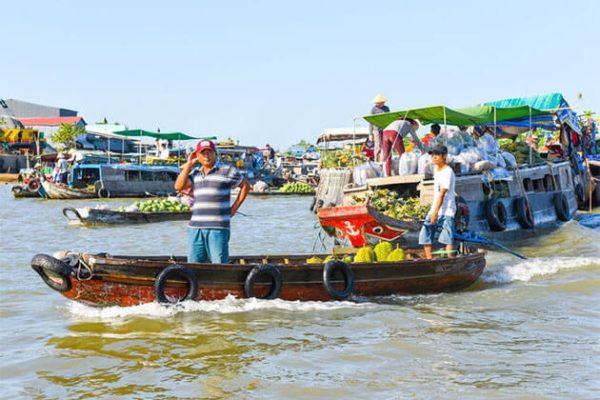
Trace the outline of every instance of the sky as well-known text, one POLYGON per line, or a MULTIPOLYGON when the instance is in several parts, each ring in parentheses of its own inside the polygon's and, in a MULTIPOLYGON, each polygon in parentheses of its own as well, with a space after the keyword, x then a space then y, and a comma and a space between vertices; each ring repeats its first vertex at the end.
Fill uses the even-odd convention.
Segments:
POLYGON ((600 111, 600 1, 417 1, 225 1, 27 1, 1 0, 3 41, 0 68, 0 98, 10 98, 77 110, 89 124, 103 119, 149 130, 181 131, 194 136, 215 135, 221 140, 231 136, 242 144, 261 147, 268 143, 281 151, 303 139, 313 143, 324 128, 352 127, 354 118, 369 113, 373 96, 384 93, 392 110, 444 104, 450 107, 466 107, 490 100, 561 92, 575 109, 600 111))

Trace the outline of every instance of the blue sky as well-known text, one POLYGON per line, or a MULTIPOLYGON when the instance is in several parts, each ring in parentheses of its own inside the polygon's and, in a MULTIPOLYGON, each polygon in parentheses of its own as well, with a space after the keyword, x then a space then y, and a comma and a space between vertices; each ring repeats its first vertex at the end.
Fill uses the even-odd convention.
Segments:
POLYGON ((374 94, 384 93, 392 110, 431 105, 467 106, 494 99, 561 92, 573 106, 600 112, 600 1, 509 1, 495 2, 469 1, 386 1, 372 2, 340 1, 259 1, 197 2, 113 1, 92 2, 72 1, 12 1, 2 1, 3 31, 0 96, 75 109, 90 123, 106 117, 134 128, 157 129, 239 139, 242 144, 262 146, 268 142, 281 150, 303 138, 313 142, 323 128, 351 126, 353 117, 368 113, 374 94))

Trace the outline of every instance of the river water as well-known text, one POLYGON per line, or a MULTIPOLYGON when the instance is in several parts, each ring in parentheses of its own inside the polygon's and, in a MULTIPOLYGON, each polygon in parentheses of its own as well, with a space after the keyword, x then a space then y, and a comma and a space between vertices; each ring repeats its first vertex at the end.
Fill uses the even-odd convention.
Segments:
MULTIPOLYGON (((119 398, 185 399, 202 398, 319 399, 342 398, 491 398, 599 398, 600 386, 600 221, 598 216, 586 216, 582 222, 570 221, 546 236, 527 239, 512 246, 531 258, 523 262, 505 254, 490 252, 484 276, 470 289, 457 293, 420 296, 391 296, 363 302, 306 302, 264 301, 229 298, 211 302, 186 302, 172 307, 153 304, 127 308, 92 308, 71 302, 46 286, 28 264, 34 254, 67 250, 108 252, 114 254, 185 254, 186 239, 185 221, 117 227, 85 227, 70 223, 62 216, 61 208, 98 205, 98 200, 52 201, 37 199, 12 199, 9 184, 0 187, 1 253, 0 352, 0 399, 119 398)), ((249 198, 233 221, 231 254, 311 253, 317 232, 308 197, 249 198)), ((114 207, 131 203, 130 198, 103 202, 114 207)))

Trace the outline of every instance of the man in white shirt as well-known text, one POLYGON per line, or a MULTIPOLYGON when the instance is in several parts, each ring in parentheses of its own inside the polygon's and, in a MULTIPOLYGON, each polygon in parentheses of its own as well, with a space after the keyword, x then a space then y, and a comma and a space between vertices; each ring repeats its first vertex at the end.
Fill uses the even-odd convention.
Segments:
POLYGON ((442 145, 438 145, 429 151, 432 156, 432 162, 434 166, 434 192, 432 206, 427 216, 419 236, 419 244, 424 246, 425 255, 427 259, 432 259, 432 241, 437 231, 441 226, 441 231, 437 241, 446 245, 446 251, 449 256, 453 255, 454 248, 453 244, 454 230, 454 219, 456 212, 455 175, 453 171, 447 164, 446 160, 448 151, 446 146, 442 145))

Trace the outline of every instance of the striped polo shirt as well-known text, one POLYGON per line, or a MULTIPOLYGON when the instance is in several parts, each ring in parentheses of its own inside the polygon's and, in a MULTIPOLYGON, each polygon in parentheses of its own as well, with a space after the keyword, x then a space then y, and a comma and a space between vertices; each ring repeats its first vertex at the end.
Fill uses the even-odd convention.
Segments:
POLYGON ((231 211, 230 198, 231 188, 239 185, 243 181, 243 176, 234 166, 217 164, 206 174, 203 173, 202 168, 195 169, 189 176, 192 183, 194 202, 192 209, 192 217, 188 226, 193 228, 204 229, 208 228, 219 229, 229 229, 230 225, 230 209, 231 211))

